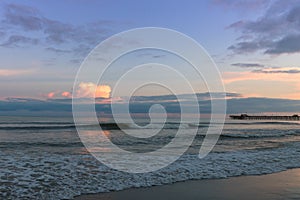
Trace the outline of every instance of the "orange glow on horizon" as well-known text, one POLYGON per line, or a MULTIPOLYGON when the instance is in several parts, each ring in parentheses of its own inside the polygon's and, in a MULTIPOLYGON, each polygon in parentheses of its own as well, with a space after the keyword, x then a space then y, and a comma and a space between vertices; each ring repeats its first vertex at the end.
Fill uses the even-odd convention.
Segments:
MULTIPOLYGON (((236 91, 237 93, 241 93, 245 97, 258 97, 277 98, 296 99, 300 100, 300 73, 265 73, 246 71, 240 72, 225 72, 222 74, 224 86, 230 91, 236 91)), ((280 68, 280 70, 288 70, 291 68, 280 68)), ((272 69, 267 69, 264 71, 272 71, 272 69)))

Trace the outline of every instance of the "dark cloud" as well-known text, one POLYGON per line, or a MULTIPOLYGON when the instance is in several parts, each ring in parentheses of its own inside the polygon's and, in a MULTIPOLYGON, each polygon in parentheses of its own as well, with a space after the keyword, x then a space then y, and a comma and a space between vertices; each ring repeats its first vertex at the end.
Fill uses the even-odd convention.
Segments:
POLYGON ((19 35, 13 35, 9 37, 8 40, 1 44, 0 45, 0 46, 7 47, 15 47, 21 44, 28 44, 35 45, 39 43, 39 40, 34 38, 30 38, 25 36, 19 35))
MULTIPOLYGON (((242 94, 236 93, 224 92, 226 93, 222 92, 210 92, 212 93, 207 92, 205 93, 197 93, 196 95, 198 99, 199 100, 203 100, 218 99, 222 99, 230 97, 233 98, 237 98, 242 97, 242 94)), ((185 97, 187 100, 190 95, 191 94, 184 94, 183 97, 185 97)))
POLYGON ((112 34, 112 28, 118 23, 108 20, 100 20, 82 25, 76 25, 55 20, 46 17, 38 10, 29 6, 14 4, 8 4, 4 6, 4 14, 1 23, 0 31, 4 30, 3 34, 0 33, 0 37, 5 33, 7 36, 6 41, 2 42, 2 46, 18 46, 24 44, 40 45, 49 46, 44 49, 54 52, 61 53, 73 52, 76 57, 79 55, 84 56, 91 50, 91 48, 112 34), (37 39, 29 38, 25 35, 32 34, 40 34, 39 43, 37 39), (65 45, 68 49, 61 50, 63 49, 54 48, 53 45, 65 45), (18 36, 11 35, 12 32, 18 32, 18 36))
POLYGON ((10 97, 6 98, 6 101, 9 102, 22 102, 20 103, 24 102, 22 103, 27 102, 43 102, 43 100, 36 99, 32 98, 19 98, 10 97))
POLYGON ((76 56, 81 56, 79 57, 85 56, 91 51, 93 47, 90 45, 82 44, 80 44, 78 45, 72 49, 72 50, 76 56))
POLYGON ((134 96, 129 99, 133 102, 137 102, 141 103, 148 102, 167 102, 181 100, 185 101, 189 101, 194 98, 195 95, 199 100, 219 99, 223 99, 227 97, 233 97, 231 98, 238 97, 238 98, 243 96, 242 95, 238 93, 232 93, 226 92, 228 93, 221 92, 217 92, 209 93, 207 92, 205 93, 188 94, 172 95, 173 94, 168 95, 150 96, 134 96))
POLYGON ((230 46, 228 49, 233 51, 233 52, 241 54, 244 53, 244 54, 248 53, 252 53, 257 51, 268 47, 272 45, 272 42, 268 40, 252 40, 254 41, 250 41, 240 42, 230 46))
POLYGON ((165 55, 153 55, 152 58, 161 58, 167 56, 165 55))
POLYGON ((238 29, 239 28, 243 28, 245 23, 245 22, 241 20, 239 21, 238 21, 234 23, 233 23, 226 27, 226 28, 230 29, 231 28, 238 29))
POLYGON ((240 42, 234 45, 232 45, 227 49, 234 51, 236 53, 251 53, 256 51, 261 48, 260 47, 258 43, 252 42, 240 42))
POLYGON ((3 38, 6 34, 4 31, 0 31, 0 38, 3 38))
POLYGON ((226 97, 233 97, 238 98, 243 97, 243 95, 239 93, 231 93, 227 92, 226 95, 226 97))
POLYGON ((238 31, 242 34, 239 38, 239 40, 243 40, 235 44, 231 45, 228 49, 236 53, 242 54, 247 53, 259 51, 263 52, 266 54, 272 54, 295 53, 300 52, 300 45, 299 41, 300 37, 300 1, 284 0, 276 1, 266 10, 264 15, 256 20, 241 20, 230 25, 227 27, 238 31))
POLYGON ((46 40, 51 43, 58 44, 60 44, 68 41, 72 39, 73 39, 74 35, 77 35, 76 31, 77 31, 75 27, 69 24, 64 23, 57 21, 48 19, 44 19, 43 22, 43 32, 44 32, 46 36, 46 40))
POLYGON ((44 49, 46 49, 46 50, 57 53, 69 53, 72 51, 68 50, 59 49, 52 47, 48 47, 44 49))
POLYGON ((264 65, 256 63, 235 63, 230 65, 243 68, 263 68, 264 66, 264 65))
POLYGON ((289 70, 255 70, 251 71, 254 73, 258 73, 273 74, 278 74, 282 73, 287 74, 296 74, 300 73, 300 70, 296 69, 291 69, 289 70))
POLYGON ((40 14, 39 11, 31 7, 22 5, 13 4, 9 4, 4 7, 5 11, 4 13, 5 19, 2 21, 7 24, 12 24, 20 27, 27 31, 32 31, 41 30, 43 25, 43 19, 40 14))
POLYGON ((158 58, 162 58, 168 56, 164 54, 156 54, 152 52, 146 52, 148 53, 143 53, 136 56, 141 57, 145 57, 158 58))
POLYGON ((74 64, 79 64, 84 60, 82 59, 71 59, 70 62, 74 64))
MULTIPOLYGON (((298 35, 289 35, 279 40, 274 42, 273 47, 266 50, 265 53, 268 54, 276 54, 289 53, 293 53, 300 52, 300 34, 298 35)), ((300 15, 299 16, 300 18, 300 15)))
POLYGON ((300 21, 300 6, 292 8, 292 10, 288 13, 287 18, 288 21, 292 23, 295 22, 299 25, 300 21))

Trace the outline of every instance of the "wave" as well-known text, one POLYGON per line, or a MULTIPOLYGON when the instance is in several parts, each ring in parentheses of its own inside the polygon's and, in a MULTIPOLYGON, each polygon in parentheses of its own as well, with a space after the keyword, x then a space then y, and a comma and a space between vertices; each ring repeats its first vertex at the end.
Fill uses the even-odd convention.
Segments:
MULTIPOLYGON (((80 125, 76 125, 71 123, 67 124, 61 123, 51 123, 45 124, 39 123, 41 124, 27 123, 20 123, 22 124, 10 125, 12 124, 4 125, 0 126, 0 130, 27 130, 48 129, 67 129, 84 128, 95 128, 100 126, 102 129, 106 130, 127 129, 159 129, 163 126, 160 124, 154 124, 150 126, 139 126, 132 124, 120 123, 122 124, 111 123, 91 124, 80 125)), ((188 124, 172 123, 167 123, 163 125, 164 130, 165 129, 178 129, 179 125, 183 128, 192 128, 194 127, 188 124)))
POLYGON ((263 124, 268 125, 300 125, 300 122, 295 122, 279 121, 257 121, 251 122, 253 121, 248 121, 246 122, 235 122, 237 123, 231 122, 227 122, 224 124, 229 125, 265 125, 263 124))
MULTIPOLYGON (((41 130, 64 129, 75 129, 76 127, 79 128, 87 128, 85 129, 91 128, 95 128, 100 126, 97 124, 89 124, 75 125, 74 123, 66 124, 60 123, 62 124, 53 123, 49 123, 45 125, 39 124, 35 124, 27 126, 24 126, 24 124, 8 125, 4 126, 0 126, 0 130, 41 130)), ((130 127, 126 124, 118 125, 114 123, 108 123, 106 124, 102 124, 100 125, 102 129, 107 130, 121 129, 120 128, 119 126, 126 128, 130 127)))
MULTIPOLYGON (((76 125, 72 122, 19 122, 15 123, 11 122, 0 122, 0 130, 37 130, 42 129, 40 130, 51 129, 64 129, 87 128, 95 128, 100 125, 102 129, 106 130, 127 129, 161 129, 163 126, 163 129, 174 129, 183 128, 187 129, 192 128, 206 128, 210 126, 219 125, 218 123, 214 123, 204 122, 194 124, 192 123, 188 123, 168 122, 164 124, 153 124, 149 125, 149 126, 145 123, 139 126, 135 124, 123 123, 118 124, 116 123, 110 123, 90 124, 86 124, 76 125)), ((300 123, 296 122, 268 121, 259 122, 238 122, 237 123, 231 122, 226 122, 225 125, 283 125, 300 125, 300 123)))
POLYGON ((265 138, 276 138, 290 136, 300 136, 300 132, 294 131, 296 132, 284 132, 271 134, 267 133, 248 134, 223 134, 222 133, 221 138, 227 139, 248 139, 265 138))
POLYGON ((32 130, 49 129, 66 129, 75 128, 75 125, 65 125, 63 126, 2 126, 1 125, 0 130, 32 130))
POLYGON ((0 122, 0 125, 4 125, 8 124, 15 125, 29 125, 34 124, 39 125, 37 124, 44 125, 48 125, 55 124, 53 125, 60 124, 74 124, 74 122, 50 122, 44 121, 46 122, 40 121, 30 121, 28 122, 0 122))
POLYGON ((79 147, 83 146, 82 142, 56 142, 58 143, 52 142, 49 143, 45 142, 0 142, 0 148, 17 147, 17 146, 20 147, 79 147))

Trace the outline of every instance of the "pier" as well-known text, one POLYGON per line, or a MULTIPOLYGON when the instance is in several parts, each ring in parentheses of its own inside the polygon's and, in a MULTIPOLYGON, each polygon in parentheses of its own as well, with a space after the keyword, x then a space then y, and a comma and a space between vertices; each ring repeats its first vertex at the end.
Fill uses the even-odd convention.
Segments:
POLYGON ((300 120, 300 116, 297 114, 292 115, 288 116, 272 115, 252 115, 242 114, 240 115, 232 115, 228 116, 232 119, 239 120, 272 120, 289 121, 296 121, 300 120))

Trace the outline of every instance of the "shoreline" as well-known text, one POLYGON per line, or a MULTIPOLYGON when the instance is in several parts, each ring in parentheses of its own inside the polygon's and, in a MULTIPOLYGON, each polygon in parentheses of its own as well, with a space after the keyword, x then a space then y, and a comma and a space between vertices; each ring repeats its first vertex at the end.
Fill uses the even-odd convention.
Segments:
POLYGON ((105 193, 89 194, 84 194, 73 198, 76 200, 109 200, 140 199, 149 200, 166 199, 179 200, 183 199, 187 200, 202 199, 244 199, 260 199, 264 200, 283 199, 300 199, 300 168, 290 169, 286 171, 264 175, 242 176, 223 179, 212 179, 192 180, 170 184, 169 185, 155 186, 143 188, 133 188, 105 193))

